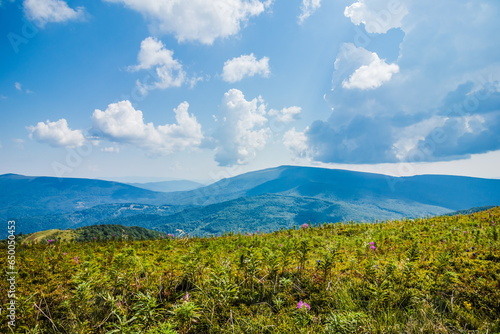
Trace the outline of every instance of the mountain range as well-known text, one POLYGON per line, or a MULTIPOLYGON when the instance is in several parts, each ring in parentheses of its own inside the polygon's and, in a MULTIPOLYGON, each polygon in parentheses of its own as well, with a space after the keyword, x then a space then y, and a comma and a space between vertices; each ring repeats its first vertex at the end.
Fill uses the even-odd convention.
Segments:
POLYGON ((310 224, 345 221, 371 221, 439 215, 475 207, 500 205, 500 180, 444 175, 423 175, 407 177, 399 177, 334 169, 290 166, 282 166, 274 168, 252 172, 221 180, 210 185, 186 191, 164 192, 150 190, 116 182, 88 179, 37 177, 8 174, 0 175, 0 216, 1 220, 16 219, 18 232, 29 233, 47 229, 64 229, 99 224, 120 224, 128 226, 139 226, 169 233, 176 233, 180 230, 191 235, 205 236, 233 232, 250 233, 288 228, 306 223, 310 224))

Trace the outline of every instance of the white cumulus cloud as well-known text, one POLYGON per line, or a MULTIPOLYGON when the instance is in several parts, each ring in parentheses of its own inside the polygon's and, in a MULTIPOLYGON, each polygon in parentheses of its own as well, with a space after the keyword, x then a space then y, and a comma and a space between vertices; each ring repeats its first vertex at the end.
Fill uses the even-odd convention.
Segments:
POLYGON ((47 23, 56 22, 63 22, 73 20, 81 19, 85 14, 83 7, 77 7, 76 10, 69 7, 65 1, 59 0, 25 0, 23 3, 24 12, 27 18, 35 23, 40 27, 44 27, 47 23))
POLYGON ((44 122, 40 122, 35 126, 31 126, 27 127, 28 131, 30 132, 29 137, 39 142, 48 144, 54 147, 76 147, 84 145, 85 141, 85 138, 81 130, 71 130, 68 125, 67 121, 65 119, 61 119, 56 122, 52 122, 48 121, 44 122))
POLYGON ((266 125, 268 121, 266 114, 266 106, 262 98, 260 97, 247 101, 243 93, 236 89, 232 89, 224 94, 222 112, 219 118, 219 127, 215 135, 215 139, 217 143, 215 159, 221 166, 229 166, 237 164, 244 164, 248 162, 256 156, 257 152, 265 147, 270 136, 270 130, 266 125))
POLYGON ((223 72, 222 77, 224 81, 231 83, 237 82, 247 77, 251 77, 256 75, 260 75, 263 77, 268 77, 270 73, 269 62, 269 57, 264 57, 259 60, 258 61, 253 53, 249 55, 243 55, 239 57, 234 58, 225 62, 223 68, 223 72))
POLYGON ((380 59, 376 53, 372 53, 373 57, 372 61, 368 65, 364 65, 359 68, 352 74, 348 80, 343 82, 343 87, 349 89, 353 88, 366 89, 374 89, 379 87, 386 82, 390 81, 393 75, 399 72, 399 66, 396 64, 387 64, 384 60, 380 59))
POLYGON ((301 10, 301 14, 299 15, 298 19, 301 24, 309 17, 318 9, 321 7, 321 0, 302 0, 301 10))
POLYGON ((270 5, 273 1, 267 1, 263 2, 256 0, 201 0, 104 0, 109 2, 120 3, 127 7, 143 14, 146 18, 150 20, 153 32, 173 34, 179 42, 188 41, 198 41, 205 44, 212 44, 215 39, 227 37, 237 34, 244 23, 253 16, 257 16, 264 12, 266 7, 270 5))
POLYGON ((361 47, 357 47, 351 43, 344 43, 335 62, 336 77, 343 77, 352 73, 348 78, 343 79, 342 84, 342 88, 353 89, 355 88, 364 90, 377 88, 390 81, 393 75, 400 72, 398 64, 388 64, 375 53, 367 50, 361 47))
POLYGON ((156 126, 152 123, 145 123, 142 111, 136 110, 128 100, 110 104, 105 111, 95 110, 92 116, 93 128, 93 132, 99 137, 105 138, 111 141, 124 144, 129 144, 146 149, 155 154, 169 154, 187 149, 198 147, 201 144, 203 137, 202 129, 195 116, 188 113, 189 104, 186 102, 181 103, 174 111, 176 118, 176 123, 156 126))
POLYGON ((356 25, 364 24, 367 32, 372 33, 384 33, 393 28, 401 28, 403 20, 409 11, 405 4, 401 1, 371 0, 360 0, 345 8, 344 15, 352 20, 350 21, 356 25))
POLYGON ((181 63, 173 57, 174 52, 166 48, 162 42, 152 37, 148 37, 141 42, 140 50, 138 56, 138 65, 129 67, 133 71, 154 69, 157 81, 147 82, 138 81, 137 84, 141 93, 145 94, 149 91, 155 89, 164 89, 172 87, 181 87, 188 79, 181 63))

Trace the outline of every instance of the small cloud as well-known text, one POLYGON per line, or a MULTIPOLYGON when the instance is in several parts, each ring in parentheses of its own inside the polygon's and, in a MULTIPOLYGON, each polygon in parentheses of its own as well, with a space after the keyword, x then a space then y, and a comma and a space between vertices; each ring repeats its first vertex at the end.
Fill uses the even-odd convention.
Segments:
POLYGON ((4 95, 1 95, 0 93, 0 100, 6 100, 8 97, 4 95))
POLYGON ((42 143, 46 143, 54 147, 78 147, 84 145, 85 141, 85 138, 81 130, 71 130, 68 125, 67 121, 65 119, 61 119, 56 122, 52 122, 48 121, 44 122, 40 122, 35 126, 30 126, 26 129, 30 132, 29 136, 30 138, 42 143))
POLYGON ((269 116, 274 116, 280 122, 284 123, 288 123, 297 119, 302 110, 301 108, 296 106, 291 106, 293 107, 284 108, 280 110, 271 109, 269 112, 269 116))
POLYGON ((146 94, 150 91, 156 89, 165 89, 173 87, 179 87, 188 82, 192 86, 194 86, 198 80, 198 78, 189 80, 185 72, 181 63, 173 57, 174 52, 166 48, 164 44, 156 38, 148 37, 141 42, 140 51, 138 55, 138 65, 129 67, 130 71, 149 70, 153 69, 156 75, 156 81, 150 82, 145 82, 137 81, 137 86, 142 94, 146 94))
POLYGON ((321 7, 321 0, 302 0, 301 11, 301 13, 298 18, 299 24, 301 24, 309 17, 318 9, 321 7))
POLYGON ((65 1, 59 0, 24 0, 23 5, 25 14, 28 19, 36 23, 39 27, 43 28, 48 23, 59 23, 74 20, 82 19, 85 14, 84 7, 77 7, 76 10, 69 7, 65 1))
POLYGON ((335 79, 333 80, 342 80, 342 87, 346 89, 354 89, 369 90, 377 88, 390 81, 393 75, 400 72, 398 64, 387 64, 384 59, 380 59, 377 53, 371 52, 362 47, 357 47, 351 43, 344 43, 341 48, 335 62, 335 79))
POLYGON ((22 84, 19 82, 15 82, 14 85, 15 89, 21 92, 28 94, 32 94, 34 92, 28 89, 24 89, 22 84))
POLYGON ((252 52, 251 54, 247 55, 243 55, 239 57, 234 58, 225 62, 224 64, 222 77, 224 81, 231 83, 237 82, 247 77, 251 77, 257 75, 264 77, 268 77, 270 74, 269 61, 269 57, 264 57, 259 60, 258 61, 252 52))
POLYGON ((372 61, 368 65, 364 65, 359 68, 345 81, 341 84, 344 88, 351 89, 356 88, 364 90, 377 88, 381 86, 386 82, 390 81, 393 75, 399 72, 399 66, 396 64, 387 64, 384 60, 380 59, 376 53, 372 53, 372 61))

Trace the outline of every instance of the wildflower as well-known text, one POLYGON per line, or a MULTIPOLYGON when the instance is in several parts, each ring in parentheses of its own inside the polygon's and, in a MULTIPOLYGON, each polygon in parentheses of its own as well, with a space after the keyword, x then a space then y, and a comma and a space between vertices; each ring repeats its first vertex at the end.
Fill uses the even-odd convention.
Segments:
POLYGON ((301 300, 297 303, 296 309, 300 309, 305 308, 308 310, 310 310, 310 305, 306 303, 301 300))
POLYGON ((174 234, 167 234, 168 237, 173 238, 174 236, 174 234))
POLYGON ((372 246, 371 244, 370 249, 375 250, 377 249, 377 247, 373 245, 372 246))
POLYGON ((67 255, 66 251, 64 254, 63 252, 63 255, 67 255))
POLYGON ((368 243, 371 245, 375 245, 375 242, 371 241, 373 242, 368 243))
POLYGON ((48 243, 50 244, 51 243, 55 241, 56 240, 48 239, 47 242, 48 243))
POLYGON ((184 302, 188 302, 190 298, 190 296, 189 292, 185 292, 187 293, 182 297, 182 301, 184 302))
POLYGON ((302 227, 300 228, 305 229, 309 227, 309 224, 305 223, 300 226, 302 227))
POLYGON ((283 244, 279 244, 279 247, 283 247, 283 244))

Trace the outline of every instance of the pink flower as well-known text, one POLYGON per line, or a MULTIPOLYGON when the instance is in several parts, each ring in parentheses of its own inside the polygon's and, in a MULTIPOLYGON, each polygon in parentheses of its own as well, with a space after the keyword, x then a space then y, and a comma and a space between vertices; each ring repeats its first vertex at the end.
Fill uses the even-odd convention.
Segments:
POLYGON ((306 303, 301 300, 297 303, 296 309, 300 309, 305 308, 308 310, 310 310, 310 305, 306 303))
POLYGON ((372 246, 371 244, 370 249, 375 250, 377 249, 377 247, 373 245, 372 246))
POLYGON ((368 243, 371 245, 375 245, 375 242, 371 241, 373 242, 368 243))
POLYGON ((305 229, 309 227, 310 226, 306 223, 305 223, 301 225, 301 228, 305 229))

